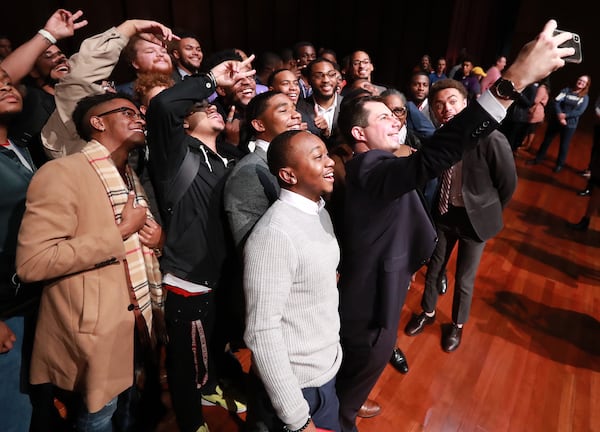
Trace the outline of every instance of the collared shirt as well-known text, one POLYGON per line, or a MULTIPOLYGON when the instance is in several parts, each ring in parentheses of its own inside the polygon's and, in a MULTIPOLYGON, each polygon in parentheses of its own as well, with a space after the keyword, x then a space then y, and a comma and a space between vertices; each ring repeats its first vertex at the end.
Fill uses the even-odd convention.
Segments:
POLYGON ((404 124, 398 133, 399 139, 400 144, 405 144, 408 130, 406 124, 404 124))
POLYGON ((26 159, 21 152, 12 142, 12 141, 8 140, 8 145, 3 146, 5 148, 12 151, 17 156, 19 160, 28 170, 33 172, 33 168, 26 159))
POLYGON ((328 126, 328 130, 330 133, 333 129, 333 120, 335 112, 336 106, 337 108, 338 97, 337 93, 334 93, 334 101, 332 105, 328 108, 324 108, 317 104, 316 100, 314 100, 316 106, 318 111, 318 114, 324 116, 327 122, 328 126))
POLYGON ((321 196, 319 202, 314 202, 314 201, 299 194, 286 189, 282 188, 278 199, 306 213, 315 215, 319 214, 321 210, 325 207, 325 202, 321 196))
POLYGON ((305 99, 311 96, 312 96, 312 88, 306 83, 305 83, 303 79, 299 79, 298 81, 302 97, 303 98, 305 99))
POLYGON ((484 92, 481 95, 476 101, 478 103, 498 122, 501 122, 506 116, 507 111, 504 107, 491 93, 489 89, 484 92))
POLYGON ((190 76, 191 74, 185 70, 179 67, 177 67, 177 70, 181 78, 183 79, 187 76, 190 76))
POLYGON ((258 147, 262 149, 263 151, 267 152, 269 147, 269 145, 270 143, 266 141, 261 139, 256 139, 258 140, 254 141, 255 144, 255 148, 258 147))
POLYGON ((419 110, 419 111, 423 112, 427 115, 429 111, 429 106, 428 99, 426 98, 417 106, 419 110))

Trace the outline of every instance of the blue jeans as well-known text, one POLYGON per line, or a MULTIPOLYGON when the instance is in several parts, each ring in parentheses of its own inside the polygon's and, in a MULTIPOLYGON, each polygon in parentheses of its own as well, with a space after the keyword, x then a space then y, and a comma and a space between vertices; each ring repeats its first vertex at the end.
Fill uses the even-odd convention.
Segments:
POLYGON ((576 130, 575 128, 569 128, 562 125, 556 121, 550 121, 548 125, 544 139, 540 146, 535 159, 539 161, 543 160, 551 143, 558 133, 560 136, 559 149, 556 164, 558 166, 563 166, 566 160, 571 140, 576 130))
POLYGON ((23 372, 22 366, 23 360, 23 342, 25 331, 25 317, 13 317, 4 321, 6 324, 16 336, 16 341, 12 349, 6 353, 0 354, 0 420, 3 432, 28 432, 31 419, 32 408, 29 396, 23 390, 28 374, 23 372))
POLYGON ((82 405, 80 413, 77 418, 76 423, 76 428, 77 432, 113 432, 113 426, 112 419, 117 407, 118 397, 115 397, 104 406, 100 411, 93 413, 89 413, 82 400, 82 405))

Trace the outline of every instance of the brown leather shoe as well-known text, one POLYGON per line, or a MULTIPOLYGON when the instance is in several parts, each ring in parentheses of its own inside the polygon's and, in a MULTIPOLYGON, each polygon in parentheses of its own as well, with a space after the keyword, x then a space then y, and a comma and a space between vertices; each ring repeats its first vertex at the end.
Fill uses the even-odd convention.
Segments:
POLYGON ((367 399, 361 407, 357 415, 362 418, 371 418, 379 415, 381 411, 381 407, 378 403, 371 399, 367 399))

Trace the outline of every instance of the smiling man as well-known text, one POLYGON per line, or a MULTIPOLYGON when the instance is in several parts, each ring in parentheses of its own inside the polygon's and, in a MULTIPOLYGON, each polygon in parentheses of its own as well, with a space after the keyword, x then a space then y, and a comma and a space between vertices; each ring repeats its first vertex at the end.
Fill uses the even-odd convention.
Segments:
POLYGON ((43 150, 41 135, 41 130, 56 107, 55 96, 55 85, 70 72, 70 66, 64 54, 57 45, 50 45, 37 59, 28 77, 22 81, 26 89, 23 104, 23 111, 14 121, 11 127, 11 138, 20 145, 28 147, 34 162, 38 167, 45 163, 48 159, 43 150))
POLYGON ((252 425, 261 425, 249 430, 290 431, 315 431, 317 427, 339 432, 338 402, 335 390, 335 377, 342 360, 339 332, 338 297, 336 274, 339 257, 339 248, 328 212, 324 208, 323 195, 331 193, 333 186, 333 163, 322 140, 308 132, 290 131, 277 136, 270 145, 268 152, 269 170, 278 179, 281 189, 279 199, 270 207, 256 225, 246 244, 244 252, 244 291, 246 296, 247 326, 244 338, 252 354, 252 368, 249 381, 254 384, 251 393, 258 404, 250 403, 248 415, 252 425))
POLYGON ((522 90, 565 64, 563 58, 574 50, 558 48, 564 38, 552 35, 557 23, 551 19, 535 40, 525 45, 501 81, 440 128, 418 151, 406 157, 398 158, 392 154, 399 146, 399 122, 389 108, 378 98, 360 98, 344 106, 339 119, 340 129, 357 154, 346 163, 346 194, 343 233, 341 237, 343 259, 340 274, 340 295, 341 341, 344 352, 344 360, 337 378, 337 390, 340 403, 340 422, 342 432, 356 432, 356 415, 388 362, 397 337, 398 322, 411 276, 429 260, 436 245, 436 231, 416 189, 452 166, 499 126, 499 122, 506 116, 506 109, 520 96, 519 91, 501 90, 509 88, 522 90))
POLYGON ((304 100, 307 103, 297 106, 301 112, 303 117, 307 118, 308 130, 322 139, 328 147, 332 146, 335 139, 335 134, 337 130, 337 120, 339 113, 339 108, 343 98, 336 90, 338 85, 338 72, 332 62, 323 58, 318 58, 309 63, 306 69, 306 75, 311 86, 312 90, 312 95, 304 100))
POLYGON ((31 384, 51 383, 62 390, 74 392, 80 408, 74 413, 78 430, 88 430, 85 425, 93 423, 100 427, 110 427, 119 397, 126 397, 134 381, 134 328, 137 320, 139 335, 145 332, 149 338, 155 313, 162 308, 162 292, 158 262, 154 251, 162 246, 162 231, 148 210, 145 194, 134 171, 126 164, 129 152, 145 143, 145 123, 134 103, 125 96, 108 93, 81 99, 73 114, 73 120, 81 137, 89 143, 79 153, 48 162, 34 175, 27 193, 26 210, 19 233, 17 255, 17 273, 24 282, 45 281, 31 362, 31 384), (129 286, 136 286, 135 294, 129 286))
POLYGON ((165 308, 168 338, 166 362, 169 388, 178 426, 182 432, 200 432, 208 430, 202 411, 202 405, 216 405, 238 412, 246 411, 245 405, 227 397, 219 385, 217 373, 213 340, 216 315, 216 296, 226 255, 225 229, 221 216, 222 204, 221 200, 222 186, 227 170, 227 160, 218 153, 217 138, 225 127, 225 122, 215 106, 206 101, 217 86, 230 87, 236 82, 252 76, 254 72, 249 67, 253 55, 243 62, 228 60, 215 65, 207 74, 194 75, 161 92, 152 99, 147 112, 151 175, 167 233, 161 264, 163 275, 163 285, 168 292, 165 308))
POLYGON ((256 150, 242 158, 236 165, 229 176, 225 185, 224 198, 225 209, 236 247, 241 251, 244 243, 250 231, 257 221, 277 198, 279 194, 279 186, 276 177, 270 173, 267 164, 267 153, 270 143, 277 135, 288 130, 301 129, 301 117, 291 99, 282 93, 268 91, 257 96, 248 104, 247 119, 250 130, 248 134, 255 138, 256 150))
POLYGON ((170 54, 176 67, 172 74, 173 78, 176 82, 180 81, 185 77, 197 73, 200 69, 203 58, 203 52, 200 44, 197 38, 193 35, 188 33, 179 34, 180 39, 172 41, 170 45, 170 54))
MULTIPOLYGON (((153 72, 162 73, 169 75, 172 73, 173 68, 171 59, 166 48, 152 40, 147 40, 139 34, 135 34, 129 40, 123 51, 123 54, 129 64, 136 74, 153 72)), ((117 86, 118 91, 131 95, 135 92, 133 90, 134 80, 117 86)))

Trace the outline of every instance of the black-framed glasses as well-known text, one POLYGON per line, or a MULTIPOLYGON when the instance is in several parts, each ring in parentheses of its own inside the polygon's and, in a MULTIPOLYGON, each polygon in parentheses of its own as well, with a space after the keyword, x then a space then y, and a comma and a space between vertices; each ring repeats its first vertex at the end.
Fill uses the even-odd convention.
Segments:
POLYGON ((320 72, 316 72, 312 73, 312 75, 313 79, 317 80, 321 80, 326 76, 330 78, 331 79, 336 79, 337 77, 337 71, 335 70, 333 70, 326 73, 320 72))
POLYGON ((367 65, 371 63, 371 60, 369 59, 364 59, 362 60, 353 60, 351 64, 354 66, 356 66, 363 65, 363 66, 367 65))
POLYGON ((129 119, 132 120, 145 120, 144 115, 132 109, 133 108, 123 106, 115 109, 111 110, 95 115, 97 117, 102 117, 108 115, 117 113, 121 113, 129 119))
POLYGON ((392 109, 392 112, 395 116, 400 117, 406 115, 407 109, 404 107, 399 107, 392 109))

